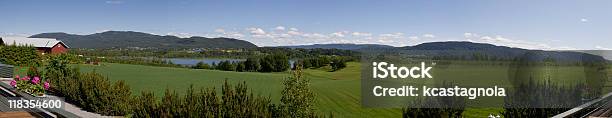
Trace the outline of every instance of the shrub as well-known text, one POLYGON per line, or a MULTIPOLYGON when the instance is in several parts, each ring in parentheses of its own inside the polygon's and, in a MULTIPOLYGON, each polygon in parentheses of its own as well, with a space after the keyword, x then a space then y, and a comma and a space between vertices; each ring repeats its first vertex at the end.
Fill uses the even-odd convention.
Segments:
POLYGON ((32 66, 30 67, 29 67, 26 73, 27 73, 27 76, 34 77, 42 77, 41 74, 36 67, 32 66))
POLYGON ((112 83, 105 77, 95 72, 85 73, 80 73, 78 68, 69 68, 68 66, 69 62, 65 56, 51 56, 45 70, 45 78, 51 82, 53 92, 57 94, 65 97, 68 102, 74 103, 79 106, 88 111, 90 111, 104 115, 125 115, 131 112, 130 102, 131 94, 129 86, 123 81, 119 81, 112 83))
POLYGON ((267 97, 255 96, 252 93, 248 92, 248 88, 244 82, 235 86, 228 84, 227 79, 222 87, 222 92, 221 99, 219 99, 214 88, 210 89, 206 89, 202 88, 197 91, 192 86, 189 88, 184 96, 180 96, 174 91, 167 89, 161 101, 157 101, 155 95, 150 92, 143 92, 140 96, 134 97, 133 101, 134 105, 132 112, 134 117, 272 117, 273 112, 278 110, 273 110, 273 105, 267 97))
POLYGON ((141 118, 161 117, 157 110, 158 108, 157 104, 157 100, 155 96, 152 92, 148 91, 143 91, 140 96, 133 97, 132 102, 133 100, 134 106, 133 107, 132 114, 134 117, 141 118))
POLYGON ((222 88, 222 101, 221 103, 222 117, 270 117, 271 113, 269 111, 268 106, 271 104, 269 99, 264 97, 257 97, 247 91, 248 90, 245 82, 244 82, 233 87, 227 83, 227 80, 222 88))
POLYGON ((14 46, 16 45, 2 46, 0 44, 0 62, 3 63, 12 65, 23 66, 39 66, 41 63, 41 57, 36 48, 29 46, 14 46))
POLYGON ((48 70, 46 75, 47 79, 49 79, 53 85, 55 85, 56 86, 52 87, 52 92, 53 90, 55 94, 61 95, 67 98, 66 100, 73 103, 82 103, 82 100, 80 96, 81 94, 80 85, 79 81, 81 80, 80 78, 81 74, 78 68, 73 68, 68 70, 60 76, 58 76, 54 74, 49 74, 49 73, 54 71, 48 70))
POLYGON ((111 109, 108 113, 108 114, 117 115, 122 115, 129 114, 131 111, 131 102, 130 104, 131 94, 130 87, 123 81, 116 81, 112 86, 112 88, 110 93, 114 96, 110 98, 110 103, 111 109))
POLYGON ((77 83, 79 83, 81 92, 80 91, 82 100, 80 104, 84 106, 84 110, 85 109, 89 111, 106 111, 108 108, 106 103, 110 103, 108 96, 110 96, 110 94, 108 90, 110 89, 110 82, 105 78, 99 74, 95 73, 96 72, 93 72, 89 73, 85 73, 80 76, 81 80, 77 83))

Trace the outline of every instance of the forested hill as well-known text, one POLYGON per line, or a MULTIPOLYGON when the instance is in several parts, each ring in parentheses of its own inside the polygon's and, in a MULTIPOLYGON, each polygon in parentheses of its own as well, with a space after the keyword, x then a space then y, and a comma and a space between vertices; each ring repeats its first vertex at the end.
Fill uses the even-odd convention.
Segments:
POLYGON ((79 35, 63 33, 43 33, 30 36, 32 38, 54 38, 62 41, 72 48, 125 48, 129 47, 152 48, 253 48, 257 46, 247 41, 230 38, 215 38, 197 37, 181 38, 174 36, 163 36, 139 32, 129 31, 108 31, 106 32, 98 33, 87 35, 79 35))
POLYGON ((392 53, 403 52, 414 55, 425 55, 437 57, 453 58, 474 59, 476 58, 481 59, 504 59, 525 58, 528 60, 537 60, 552 59, 560 61, 571 61, 575 62, 584 61, 594 61, 601 62, 606 60, 600 56, 576 51, 556 51, 534 50, 501 46, 484 43, 478 43, 462 41, 446 41, 444 42, 432 42, 424 43, 412 46, 398 47, 394 47, 386 45, 374 44, 320 44, 308 45, 286 46, 278 46, 285 48, 322 49, 332 49, 351 50, 359 52, 378 52, 382 50, 380 53, 392 53))
POLYGON ((553 59, 558 61, 591 62, 604 62, 605 60, 602 56, 575 51, 554 51, 536 50, 532 50, 502 46, 498 46, 490 44, 482 43, 477 43, 461 41, 448 41, 446 42, 433 42, 425 43, 413 46, 400 47, 400 50, 410 50, 412 54, 418 53, 422 53, 422 55, 429 55, 443 57, 454 57, 475 58, 475 57, 482 58, 492 58, 494 57, 500 59, 510 59, 518 57, 523 58, 529 60, 538 60, 553 59))

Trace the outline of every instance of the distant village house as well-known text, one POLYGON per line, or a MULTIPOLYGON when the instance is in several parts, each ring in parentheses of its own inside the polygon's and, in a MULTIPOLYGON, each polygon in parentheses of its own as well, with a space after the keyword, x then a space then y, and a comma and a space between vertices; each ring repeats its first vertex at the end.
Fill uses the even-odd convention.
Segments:
POLYGON ((0 37, 0 45, 7 45, 28 46, 32 46, 36 48, 40 53, 45 54, 56 54, 63 53, 67 52, 69 47, 59 40, 48 38, 36 38, 16 37, 0 37))

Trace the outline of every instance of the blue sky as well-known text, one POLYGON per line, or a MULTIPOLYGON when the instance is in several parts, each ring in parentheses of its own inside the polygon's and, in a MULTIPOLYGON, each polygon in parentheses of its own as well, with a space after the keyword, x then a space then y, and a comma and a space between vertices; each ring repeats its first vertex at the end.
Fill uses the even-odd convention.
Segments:
POLYGON ((607 0, 571 1, 502 1, 480 0, 453 1, 431 0, 415 1, 375 0, 335 0, 281 0, 276 1, 260 0, 246 0, 242 1, 224 0, 205 1, 195 0, 162 1, 144 0, 118 0, 84 1, 62 0, 57 1, 1 0, 0 5, 0 36, 25 36, 46 32, 63 32, 77 34, 88 34, 112 30, 145 32, 161 35, 221 37, 231 37, 250 41, 260 46, 294 45, 324 43, 368 43, 400 46, 413 45, 425 42, 454 40, 480 42, 506 46, 536 49, 612 49, 612 6, 612 1, 607 0))

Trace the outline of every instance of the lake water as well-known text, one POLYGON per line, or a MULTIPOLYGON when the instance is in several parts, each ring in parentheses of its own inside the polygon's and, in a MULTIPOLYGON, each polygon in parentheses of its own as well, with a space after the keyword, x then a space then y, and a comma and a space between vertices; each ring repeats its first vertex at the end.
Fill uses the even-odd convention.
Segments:
MULTIPOLYGON (((198 62, 202 62, 207 64, 212 65, 212 63, 218 64, 219 62, 224 61, 229 61, 233 62, 246 61, 246 59, 232 59, 214 58, 201 58, 197 59, 187 58, 167 58, 167 60, 169 60, 175 64, 185 65, 192 66, 196 65, 198 62)), ((289 62, 291 67, 293 67, 294 60, 290 60, 289 62)))

